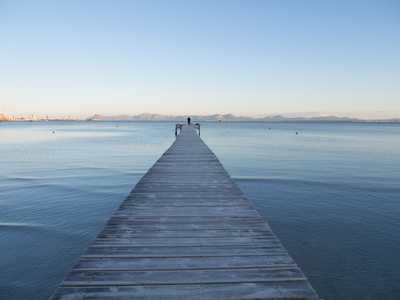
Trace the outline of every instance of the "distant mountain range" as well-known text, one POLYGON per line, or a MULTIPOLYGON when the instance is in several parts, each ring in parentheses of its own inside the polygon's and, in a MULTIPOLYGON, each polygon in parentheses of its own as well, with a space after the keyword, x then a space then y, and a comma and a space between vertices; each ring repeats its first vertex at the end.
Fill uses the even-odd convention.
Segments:
MULTIPOLYGON (((191 116, 193 122, 216 121, 253 121, 276 122, 400 122, 400 118, 379 120, 366 120, 354 118, 330 116, 316 117, 307 118, 303 117, 293 117, 289 118, 281 115, 271 116, 261 118, 257 118, 241 116, 236 116, 232 114, 219 115, 218 114, 204 116, 198 115, 191 116)), ((185 122, 188 116, 178 116, 166 115, 143 113, 143 114, 132 116, 126 114, 114 116, 105 116, 100 114, 96 114, 92 117, 87 119, 95 120, 112 121, 166 121, 185 122)))

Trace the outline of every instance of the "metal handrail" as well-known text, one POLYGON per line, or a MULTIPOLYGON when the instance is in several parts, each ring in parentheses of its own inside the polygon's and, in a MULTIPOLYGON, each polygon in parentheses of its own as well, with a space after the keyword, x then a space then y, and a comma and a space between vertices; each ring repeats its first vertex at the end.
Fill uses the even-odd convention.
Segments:
MULTIPOLYGON (((184 124, 176 124, 175 129, 175 137, 178 133, 178 129, 181 130, 183 125, 184 124)), ((194 126, 194 128, 198 130, 199 135, 200 137, 200 124, 198 123, 197 122, 194 126)))

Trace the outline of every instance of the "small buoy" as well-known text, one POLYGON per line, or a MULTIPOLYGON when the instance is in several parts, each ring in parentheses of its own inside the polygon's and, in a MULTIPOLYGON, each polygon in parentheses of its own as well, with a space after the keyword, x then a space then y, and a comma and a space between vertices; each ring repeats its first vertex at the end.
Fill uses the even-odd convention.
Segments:
POLYGON ((118 125, 115 126, 118 127, 118 125))
POLYGON ((298 134, 298 132, 295 133, 298 134))
POLYGON ((51 132, 54 134, 55 132, 56 131, 51 132))

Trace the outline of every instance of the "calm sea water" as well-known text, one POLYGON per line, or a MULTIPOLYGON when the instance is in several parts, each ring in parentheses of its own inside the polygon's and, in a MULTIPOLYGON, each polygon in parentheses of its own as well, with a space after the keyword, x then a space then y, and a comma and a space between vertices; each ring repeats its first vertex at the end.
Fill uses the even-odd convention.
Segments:
MULTIPOLYGON (((321 299, 398 299, 400 290, 400 123, 278 123, 211 122, 202 124, 201 136, 218 157, 306 275, 321 299)), ((47 299, 63 279, 137 182, 174 140, 174 122, 1 122, 0 130, 0 299, 47 299)))

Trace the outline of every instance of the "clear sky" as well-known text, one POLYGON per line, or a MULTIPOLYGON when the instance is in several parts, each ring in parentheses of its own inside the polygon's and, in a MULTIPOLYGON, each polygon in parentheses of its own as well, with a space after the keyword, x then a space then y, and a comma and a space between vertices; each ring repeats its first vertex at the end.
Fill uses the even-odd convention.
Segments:
POLYGON ((6 105, 7 115, 48 117, 88 117, 96 113, 107 115, 151 113, 182 115, 229 113, 246 116, 289 115, 311 112, 371 118, 400 117, 400 1, 396 0, 324 0, 275 0, 185 0, 179 1, 91 0, 8 1, 0 0, 0 107, 6 105))

